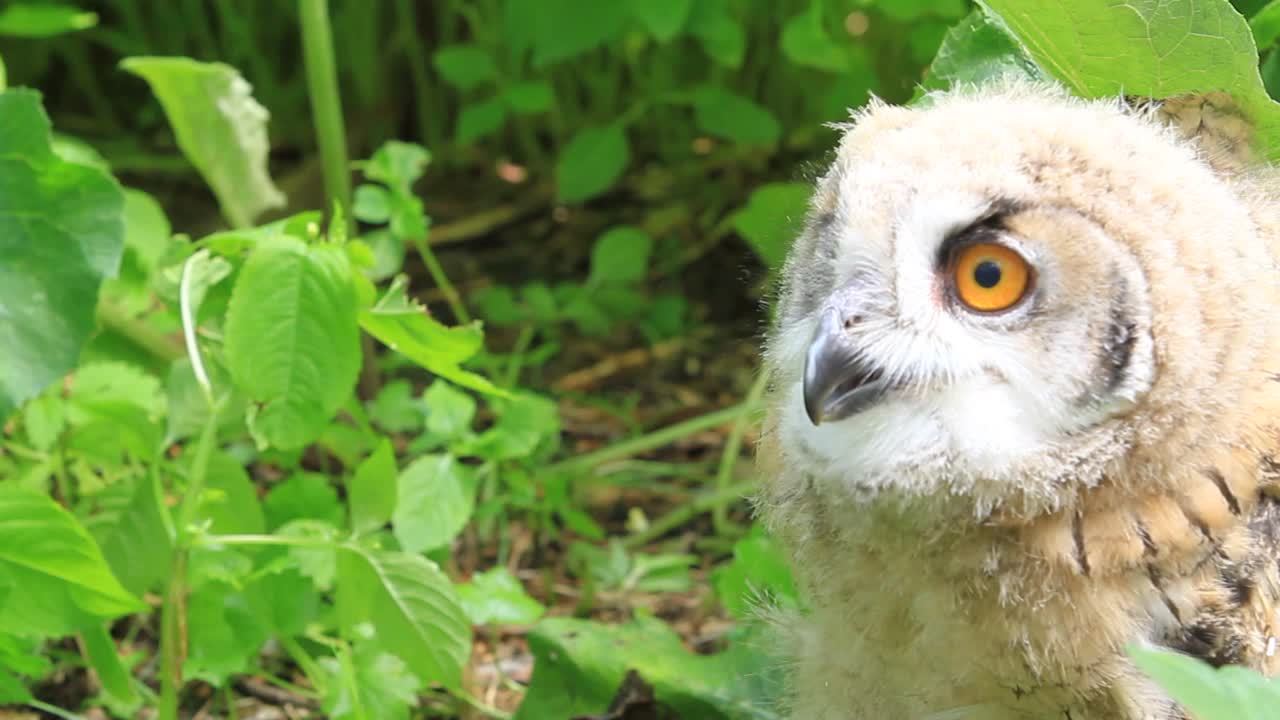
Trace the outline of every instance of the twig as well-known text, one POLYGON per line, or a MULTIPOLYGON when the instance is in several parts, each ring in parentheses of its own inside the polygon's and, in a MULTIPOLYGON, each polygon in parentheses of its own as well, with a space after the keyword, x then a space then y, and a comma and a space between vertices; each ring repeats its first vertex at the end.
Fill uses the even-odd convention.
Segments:
POLYGON ((244 694, 275 705, 292 705, 309 709, 318 709, 320 704, 316 699, 295 693, 286 689, 275 686, 254 676, 246 676, 238 679, 235 686, 244 694))
POLYGON ((591 366, 567 373, 553 383, 553 389, 560 391, 583 391, 594 387, 611 376, 623 371, 642 366, 656 360, 660 360, 675 354, 685 346, 686 341, 683 337, 660 342, 650 347, 636 348, 606 357, 591 366))

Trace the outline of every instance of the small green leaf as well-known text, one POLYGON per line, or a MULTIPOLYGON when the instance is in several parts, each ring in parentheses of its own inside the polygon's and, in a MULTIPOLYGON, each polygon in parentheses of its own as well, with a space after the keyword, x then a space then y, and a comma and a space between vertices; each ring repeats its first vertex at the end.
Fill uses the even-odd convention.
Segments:
POLYGON ((290 545, 287 550, 287 555, 292 565, 303 575, 310 579, 316 590, 327 592, 332 589, 336 578, 338 559, 336 538, 338 534, 337 526, 326 520, 308 519, 295 519, 277 529, 275 533, 283 537, 309 540, 309 544, 290 545))
POLYGON ((455 388, 448 382, 438 379, 424 392, 423 399, 427 413, 426 423, 428 431, 437 437, 449 440, 468 434, 476 412, 476 400, 469 395, 455 388))
POLYGON ((567 203, 579 203, 597 196, 610 188, 624 171, 629 161, 629 148, 626 135, 621 124, 599 127, 591 127, 579 131, 571 138, 561 153, 556 166, 557 189, 560 200, 567 203))
POLYGON ((793 241, 802 228, 812 190, 810 186, 799 183, 773 183, 757 188, 750 197, 747 205, 732 215, 733 228, 747 240, 770 269, 779 269, 793 241))
POLYGON ((467 446, 467 452, 488 459, 497 460, 526 458, 545 445, 551 445, 558 439, 560 425, 557 407, 552 400, 530 393, 521 393, 505 401, 500 408, 500 414, 496 423, 486 430, 467 446))
POLYGON ((193 589, 187 600, 188 658, 183 668, 185 679, 201 679, 215 685, 223 685, 230 676, 243 671, 268 638, 269 630, 262 618, 258 616, 244 592, 232 585, 221 581, 202 583, 193 589))
POLYGON ((47 38, 62 34, 79 31, 94 27, 98 22, 98 16, 95 12, 84 11, 74 6, 49 2, 10 2, 0 13, 0 35, 6 35, 31 38, 47 38))
POLYGON ((582 2, 578 0, 540 0, 535 18, 534 66, 539 68, 568 59, 603 45, 621 32, 628 18, 627 4, 623 2, 582 2))
POLYGON ((383 651, 377 642, 362 639, 355 642, 349 655, 344 651, 336 658, 322 658, 318 661, 325 674, 323 686, 322 708, 330 720, 409 720, 410 708, 417 705, 417 692, 421 683, 400 659, 383 651))
POLYGON ((386 431, 403 433, 420 430, 424 423, 424 408, 421 399, 413 395, 413 386, 408 380, 395 380, 383 386, 369 406, 369 416, 371 421, 386 431))
POLYGON ((463 607, 473 625, 517 625, 533 623, 546 613, 546 607, 527 594, 519 581, 504 567, 499 566, 473 576, 470 583, 459 585, 457 589, 463 607))
POLYGON ((366 533, 380 528, 390 521, 396 507, 398 491, 396 462, 390 440, 383 438, 372 454, 359 465, 348 484, 348 494, 352 529, 357 533, 366 533))
POLYGON ((481 102, 464 106, 458 117, 456 133, 458 142, 465 144, 469 144, 482 137, 493 133, 501 129, 506 120, 506 108, 502 97, 493 97, 481 102))
MULTIPOLYGON (((201 498, 200 515, 210 522, 209 531, 219 534, 260 534, 266 529, 266 523, 263 507, 258 498, 256 489, 247 472, 238 460, 224 452, 215 452, 210 456, 206 471, 206 494, 201 498)), ((277 492, 284 485, 276 487, 277 492)))
POLYGON ((0 92, 0 177, 4 177, 4 191, 0 193, 0 349, 0 418, 7 418, 16 406, 74 367, 83 345, 94 328, 98 293, 104 279, 116 275, 123 247, 123 196, 117 183, 104 171, 63 161, 51 151, 49 122, 40 105, 37 92, 16 89, 0 92))
POLYGON ((400 473, 397 483, 398 493, 392 520, 395 536, 403 549, 410 552, 421 552, 445 546, 465 527, 474 508, 474 487, 465 469, 450 455, 429 455, 417 459, 400 473))
POLYGON ((648 271, 649 260, 653 247, 653 240, 646 232, 634 227, 625 226, 611 229, 599 238, 593 248, 588 282, 589 286, 613 284, 617 285, 638 283, 644 280, 648 271))
POLYGON ((343 527, 345 515, 336 491, 329 482, 327 476, 318 473, 300 472, 292 475, 282 483, 271 489, 265 500, 265 511, 268 528, 278 528, 295 520, 304 519, 320 520, 337 527, 343 527))
POLYGON ((65 408, 65 401, 55 393, 46 391, 26 404, 22 416, 22 423, 29 442, 34 449, 44 452, 51 448, 66 427, 65 408))
POLYGON ((352 272, 346 255, 339 246, 307 246, 297 239, 286 238, 257 246, 241 271, 231 298, 226 324, 226 353, 230 371, 238 386, 260 405, 251 426, 272 445, 285 450, 299 448, 314 440, 353 390, 361 361, 352 272))
POLYGON ((370 179, 383 183, 392 189, 408 193, 413 185, 424 173, 431 159, 430 152, 420 145, 395 140, 385 142, 363 166, 363 173, 370 179))
POLYGON ((475 44, 458 44, 444 47, 435 52, 433 56, 433 63, 436 69, 448 83, 461 90, 469 90, 494 80, 498 77, 498 69, 488 52, 475 44))
POLYGON ((8 483, 0 484, 0 585, 8 584, 22 591, 6 593, 0 600, 0 625, 11 634, 62 635, 103 618, 109 618, 146 609, 113 576, 98 546, 74 517, 46 495, 8 483))
POLYGON ((158 202, 150 195, 142 191, 126 188, 124 191, 125 249, 134 254, 143 268, 150 272, 156 268, 168 248, 171 235, 171 228, 167 217, 158 202))
POLYGON ((132 57, 121 62, 122 68, 145 79, 164 109, 182 151, 202 175, 218 198, 224 215, 234 227, 248 227, 259 214, 269 209, 284 206, 285 198, 271 180, 267 165, 269 146, 266 129, 269 114, 251 95, 252 88, 234 68, 221 63, 202 63, 188 58, 132 57))
POLYGON ((139 459, 150 459, 159 450, 163 435, 162 419, 167 408, 159 380, 133 366, 120 363, 98 363, 81 367, 75 374, 66 407, 66 417, 71 429, 69 443, 106 464, 119 464, 122 460, 119 453, 128 452, 139 459))
POLYGON ((372 308, 360 314, 360 325, 372 336, 434 374, 470 389, 505 397, 507 393, 483 377, 459 367, 461 363, 474 356, 483 346, 483 331, 478 324, 449 328, 434 320, 422 306, 407 299, 405 277, 399 276, 384 295, 372 308))
POLYGON ((718 86, 708 85, 699 90, 694 99, 695 119, 699 128, 707 133, 739 143, 764 145, 776 142, 781 134, 781 126, 771 112, 749 99, 732 93, 718 86))
POLYGON ((373 224, 383 224, 388 222, 390 218, 390 200, 387 190, 383 187, 371 184, 361 184, 355 189, 353 198, 352 213, 355 218, 363 222, 373 224))
POLYGON ((463 666, 471 652, 470 626, 451 583, 438 566, 420 555, 402 552, 376 551, 348 545, 347 550, 339 555, 338 600, 340 619, 349 631, 368 621, 374 625, 380 646, 392 652, 405 662, 423 683, 440 683, 449 688, 460 687, 463 666))
POLYGON ((812 2, 806 11, 790 19, 784 24, 781 36, 781 48, 787 59, 798 65, 811 67, 831 72, 841 72, 847 69, 849 62, 845 50, 830 37, 823 25, 822 2, 812 2))
POLYGON ((134 478, 133 494, 129 502, 102 537, 102 554, 124 587, 132 593, 140 595, 159 586, 168 573, 172 555, 172 541, 168 530, 170 522, 167 517, 160 489, 150 476, 134 478))
POLYGON ((746 51, 746 34, 739 22, 731 13, 725 0, 694 0, 686 27, 688 32, 699 39, 706 54, 717 64, 733 69, 739 68, 742 64, 746 51))
POLYGON ((734 545, 732 562, 718 569, 714 576, 714 586, 721 603, 739 620, 750 620, 764 597, 781 607, 798 607, 798 596, 791 570, 784 555, 771 538, 756 525, 750 534, 734 545))
POLYGON ((629 0, 630 11, 635 18, 639 20, 653 37, 661 43, 669 42, 680 32, 689 16, 693 4, 692 0, 629 0))
POLYGON ((502 93, 502 99, 511 110, 518 114, 534 114, 548 111, 554 106, 555 98, 552 88, 545 82, 521 82, 506 88, 502 93))

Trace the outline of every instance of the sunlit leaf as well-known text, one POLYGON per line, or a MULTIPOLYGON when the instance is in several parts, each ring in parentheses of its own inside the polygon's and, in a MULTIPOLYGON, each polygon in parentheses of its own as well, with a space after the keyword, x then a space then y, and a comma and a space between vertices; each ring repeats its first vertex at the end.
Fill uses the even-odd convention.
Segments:
POLYGON ((352 529, 359 534, 380 528, 390 521, 396 507, 398 490, 396 461, 390 441, 384 438, 369 457, 358 466, 348 484, 348 495, 352 529))
POLYGON ((732 215, 733 228, 746 239, 769 268, 775 270, 779 269, 793 241, 802 228, 810 197, 813 191, 809 185, 798 183, 775 183, 762 186, 753 191, 746 206, 732 215))
POLYGON ((474 508, 474 487, 467 469, 450 455, 428 455, 417 459, 401 472, 396 482, 397 494, 393 516, 394 535, 404 550, 414 552, 432 550, 448 544, 466 525, 474 508))
POLYGON ((518 580, 504 567, 499 566, 473 576, 470 582, 458 586, 457 590, 464 609, 473 624, 478 625, 492 624, 503 625, 529 624, 538 620, 546 611, 546 607, 527 594, 518 580))
POLYGON ((98 21, 98 16, 95 12, 85 11, 72 5, 53 2, 28 2, 12 1, 0 10, 0 35, 7 35, 32 38, 45 38, 67 33, 79 31, 94 27, 98 21))

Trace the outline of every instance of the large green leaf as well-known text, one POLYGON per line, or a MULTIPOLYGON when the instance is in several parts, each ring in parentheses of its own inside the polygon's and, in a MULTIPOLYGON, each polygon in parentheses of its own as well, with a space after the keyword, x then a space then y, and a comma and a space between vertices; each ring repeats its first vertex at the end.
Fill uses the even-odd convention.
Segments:
POLYGON ((1193 713, 1197 720, 1273 720, 1280 705, 1280 682, 1265 678, 1254 670, 1233 666, 1216 669, 1197 659, 1170 651, 1150 648, 1132 648, 1129 652, 1138 667, 1153 678, 1176 700, 1193 713))
POLYGON ((336 245, 309 246, 291 237, 258 245, 241 271, 230 301, 226 326, 226 351, 229 368, 235 381, 251 399, 261 404, 251 422, 258 435, 281 449, 297 449, 314 440, 352 392, 361 362, 352 269, 345 253, 336 245))
POLYGON ((109 618, 140 610, 145 607, 122 586, 112 574, 99 548, 88 533, 72 515, 46 495, 10 483, 0 484, 0 585, 16 589, 0 597, 0 627, 12 634, 62 635, 103 618, 109 618))
POLYGON ((41 107, 38 94, 25 89, 0 92, 0 349, 0 419, 8 416, 16 406, 74 367, 82 346, 93 328, 98 291, 103 279, 116 275, 123 247, 123 194, 114 180, 102 170, 64 162, 53 153, 50 143, 50 124, 41 107))
POLYGON ((1017 76, 1042 80, 1043 74, 1001 24, 979 8, 948 30, 922 84, 922 90, 944 89, 957 85, 976 84, 1002 76, 1017 76))
POLYGON ((675 710, 678 717, 705 720, 777 720, 778 682, 776 671, 778 661, 745 642, 715 656, 698 656, 686 650, 679 635, 663 621, 643 616, 625 625, 609 625, 568 618, 550 618, 539 623, 527 638, 536 661, 532 684, 514 720, 536 720, 582 716, 603 716, 629 669, 637 671, 643 679, 654 686, 656 701, 675 710))
POLYGON ((146 80, 164 109, 180 148, 201 174, 217 196, 224 215, 234 227, 248 227, 263 210, 284 206, 285 198, 271 180, 267 165, 269 146, 266 130, 269 114, 251 95, 251 87, 235 68, 221 63, 205 63, 182 57, 132 57, 121 62, 122 67, 146 80))
POLYGON ((1259 73, 1257 53, 1249 25, 1227 0, 1135 0, 1123 3, 1107 0, 980 0, 980 4, 997 13, 1030 55, 1039 65, 1083 97, 1114 97, 1124 94, 1156 98, 1221 91, 1230 92, 1256 126, 1258 145, 1267 158, 1280 159, 1280 106, 1267 95, 1259 73))
POLYGON ((362 623, 373 623, 381 646, 397 655, 425 683, 439 683, 451 688, 459 687, 463 667, 471 651, 470 625, 449 579, 435 564, 420 555, 401 552, 377 551, 358 546, 348 546, 338 557, 338 593, 339 617, 349 633, 362 623))

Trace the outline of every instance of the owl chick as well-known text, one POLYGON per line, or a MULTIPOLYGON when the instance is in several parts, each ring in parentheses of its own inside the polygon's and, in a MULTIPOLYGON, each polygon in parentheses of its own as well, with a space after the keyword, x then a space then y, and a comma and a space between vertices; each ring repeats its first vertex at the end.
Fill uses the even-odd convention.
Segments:
POLYGON ((1187 715, 1126 659, 1129 644, 1170 647, 1217 664, 1243 664, 1273 675, 1280 669, 1280 361, 1280 183, 1268 170, 1215 162, 1214 152, 1153 110, 1072 98, 1055 88, 1006 84, 936 96, 922 110, 873 105, 847 126, 830 170, 818 181, 805 229, 789 253, 766 356, 773 385, 759 456, 765 484, 757 508, 791 556, 809 608, 789 623, 794 691, 790 712, 798 720, 1031 720, 1182 720, 1187 715))

